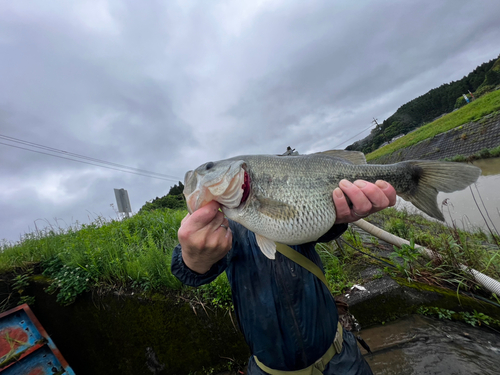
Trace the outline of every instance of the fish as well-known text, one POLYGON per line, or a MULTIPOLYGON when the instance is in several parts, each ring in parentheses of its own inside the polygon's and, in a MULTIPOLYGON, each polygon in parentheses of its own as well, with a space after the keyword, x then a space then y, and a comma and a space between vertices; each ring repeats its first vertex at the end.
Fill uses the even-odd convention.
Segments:
POLYGON ((335 222, 336 214, 332 193, 342 179, 353 181, 360 179, 370 182, 384 180, 394 187, 397 194, 433 218, 444 221, 443 213, 438 209, 437 192, 451 192, 463 189, 476 181, 481 173, 481 169, 471 165, 460 163, 423 160, 413 160, 384 165, 367 164, 363 152, 342 150, 330 150, 313 154, 284 156, 278 155, 244 155, 218 161, 210 161, 186 173, 184 181, 184 192, 189 213, 193 212, 214 200, 220 203, 224 215, 255 233, 258 246, 269 259, 275 259, 276 243, 296 245, 315 241, 329 230, 335 222))

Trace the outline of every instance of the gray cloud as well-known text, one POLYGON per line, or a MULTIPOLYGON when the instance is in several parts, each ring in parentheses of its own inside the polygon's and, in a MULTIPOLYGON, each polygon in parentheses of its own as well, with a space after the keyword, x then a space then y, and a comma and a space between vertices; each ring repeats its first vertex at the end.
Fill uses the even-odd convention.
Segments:
MULTIPOLYGON (((59 2, 52 6, 42 1, 3 2, 0 6, 0 133, 6 135, 79 154, 183 178, 184 172, 204 162, 243 153, 281 153, 289 144, 303 152, 332 148, 368 127, 373 117, 383 120, 404 103, 443 83, 459 79, 481 63, 498 56, 500 3, 488 1, 419 1, 301 2, 267 1, 257 2, 223 1, 206 3, 122 2, 102 0, 90 3, 59 2)), ((113 188, 128 188, 134 210, 138 210, 145 201, 165 194, 175 182, 156 180, 68 161, 0 145, 0 238, 15 240, 39 219, 87 222, 92 215, 115 216, 110 204, 114 202, 113 188)))

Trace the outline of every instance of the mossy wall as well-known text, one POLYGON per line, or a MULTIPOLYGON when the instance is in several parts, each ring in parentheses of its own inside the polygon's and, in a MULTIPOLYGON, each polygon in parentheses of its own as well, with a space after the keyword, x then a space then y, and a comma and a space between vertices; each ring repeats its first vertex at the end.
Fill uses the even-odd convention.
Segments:
POLYGON ((249 358, 249 350, 241 334, 233 324, 230 316, 225 311, 197 308, 195 311, 189 303, 158 295, 154 300, 114 294, 99 297, 88 294, 78 298, 74 304, 64 307, 56 303, 54 295, 45 294, 43 284, 36 282, 31 287, 30 294, 35 296, 35 303, 31 308, 77 374, 109 375, 176 374, 199 374, 219 369, 226 369, 233 359, 241 363, 249 358))
POLYGON ((495 319, 500 319, 500 308, 488 303, 461 294, 457 297, 457 293, 448 289, 415 282, 410 283, 401 278, 394 279, 399 286, 350 306, 349 310, 356 318, 363 327, 390 321, 415 313, 419 307, 437 307, 458 312, 460 311, 471 312, 475 311, 483 313, 495 319))

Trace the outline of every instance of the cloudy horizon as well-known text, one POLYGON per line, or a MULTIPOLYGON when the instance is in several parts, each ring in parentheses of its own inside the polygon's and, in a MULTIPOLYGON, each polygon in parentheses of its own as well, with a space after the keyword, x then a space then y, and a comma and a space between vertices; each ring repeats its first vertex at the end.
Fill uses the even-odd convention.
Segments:
POLYGON ((185 172, 203 163, 241 154, 282 153, 288 145, 304 153, 344 147, 368 135, 373 117, 382 122, 405 103, 445 83, 461 79, 479 65, 500 55, 500 1, 421 1, 297 2, 283 1, 145 2, 97 0, 76 2, 38 1, 0 2, 0 134, 60 150, 175 177, 171 180, 160 180, 71 161, 12 147, 28 147, 0 138, 0 153, 0 240, 16 241, 25 233, 50 224, 64 228, 77 222, 86 224, 97 217, 116 218, 114 188, 128 189, 134 213, 147 201, 166 194, 185 172))

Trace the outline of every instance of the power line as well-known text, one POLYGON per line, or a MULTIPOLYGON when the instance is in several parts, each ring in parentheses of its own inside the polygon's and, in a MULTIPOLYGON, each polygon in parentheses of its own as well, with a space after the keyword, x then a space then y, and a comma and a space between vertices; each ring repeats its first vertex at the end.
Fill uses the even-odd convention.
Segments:
POLYGON ((81 159, 87 160, 101 164, 105 164, 113 166, 120 168, 123 168, 150 175, 155 175, 160 177, 171 178, 177 179, 177 177, 171 175, 163 174, 141 169, 127 166, 103 160, 90 157, 84 155, 78 154, 39 144, 0 134, 0 138, 8 141, 17 143, 44 150, 51 152, 63 154, 67 156, 75 157, 81 159))
MULTIPOLYGON (((169 181, 173 181, 177 182, 180 179, 173 177, 165 177, 155 176, 151 174, 135 172, 133 171, 116 168, 109 166, 101 165, 87 161, 80 160, 74 159, 67 157, 56 155, 49 153, 35 150, 27 148, 6 143, 0 141, 0 144, 24 150, 55 157, 85 164, 92 165, 104 168, 118 171, 147 177, 169 181)), ((133 169, 137 168, 133 168, 124 166, 126 168, 133 169)), ((112 163, 108 162, 108 164, 114 164, 112 163)))
POLYGON ((372 125, 370 125, 370 126, 358 133, 352 137, 344 141, 337 145, 338 146, 333 147, 333 149, 335 149, 341 145, 347 142, 352 139, 361 134, 372 127, 372 125))
POLYGON ((97 164, 69 158, 48 153, 43 152, 22 147, 1 142, 0 143, 1 144, 12 147, 29 151, 37 153, 51 156, 59 158, 73 161, 81 163, 86 164, 97 166, 104 168, 138 175, 164 180, 173 181, 177 182, 178 180, 179 179, 158 177, 146 174, 139 173, 120 169, 111 167, 109 167, 97 164))

